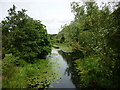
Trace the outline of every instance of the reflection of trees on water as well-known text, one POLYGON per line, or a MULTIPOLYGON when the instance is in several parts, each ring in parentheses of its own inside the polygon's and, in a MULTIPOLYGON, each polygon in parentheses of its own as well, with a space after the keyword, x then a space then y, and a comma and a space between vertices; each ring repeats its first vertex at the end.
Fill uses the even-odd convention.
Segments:
POLYGON ((75 54, 71 53, 64 53, 64 52, 60 50, 60 51, 57 52, 62 55, 63 58, 67 63, 69 67, 67 68, 66 69, 65 74, 68 74, 66 75, 71 76, 71 79, 74 85, 78 88, 79 88, 80 84, 79 86, 80 82, 78 78, 80 78, 80 77, 77 72, 75 68, 75 66, 73 60, 74 57, 72 56, 75 54))

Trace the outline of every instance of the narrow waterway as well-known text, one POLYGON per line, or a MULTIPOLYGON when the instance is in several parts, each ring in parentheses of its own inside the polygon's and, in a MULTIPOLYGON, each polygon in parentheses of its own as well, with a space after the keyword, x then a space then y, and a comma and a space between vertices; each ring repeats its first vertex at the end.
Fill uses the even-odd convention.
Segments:
POLYGON ((67 70, 69 67, 68 62, 67 64, 67 59, 66 61, 60 53, 59 54, 60 49, 57 49, 53 48, 52 50, 52 54, 46 58, 48 59, 52 62, 56 63, 56 65, 57 63, 59 67, 54 67, 52 68, 59 71, 58 74, 58 76, 59 74, 61 78, 60 79, 56 79, 57 82, 60 82, 58 83, 54 82, 49 85, 53 87, 48 87, 51 88, 75 88, 75 86, 71 79, 71 74, 67 72, 67 70))

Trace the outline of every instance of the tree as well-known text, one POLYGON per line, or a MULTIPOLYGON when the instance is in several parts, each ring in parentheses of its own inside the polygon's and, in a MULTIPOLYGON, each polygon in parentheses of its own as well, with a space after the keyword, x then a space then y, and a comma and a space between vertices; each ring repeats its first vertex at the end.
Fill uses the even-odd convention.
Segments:
POLYGON ((3 43, 3 53, 12 53, 14 56, 18 56, 23 59, 29 62, 35 62, 33 61, 37 58, 45 58, 46 55, 51 52, 51 45, 48 37, 47 32, 44 25, 40 23, 42 22, 38 20, 34 20, 34 19, 29 17, 29 16, 25 14, 26 10, 22 9, 21 11, 15 11, 16 8, 13 4, 13 8, 11 8, 8 10, 9 16, 5 17, 7 18, 2 21, 3 43))
MULTIPOLYGON (((120 79, 119 80, 120 72, 119 74, 120 68, 120 23, 120 4, 117 5, 116 10, 113 10, 116 8, 110 4, 115 4, 113 3, 103 4, 103 7, 102 5, 100 9, 97 4, 98 3, 92 2, 83 2, 82 4, 74 2, 71 4, 72 10, 73 14, 74 12, 75 17, 73 21, 68 25, 63 27, 61 31, 57 36, 64 35, 65 39, 65 42, 68 43, 67 40, 71 43, 68 45, 71 45, 74 52, 75 52, 78 50, 83 52, 84 56, 84 58, 82 62, 82 58, 78 59, 79 62, 77 63, 78 65, 77 67, 81 74, 80 81, 81 83, 83 80, 83 86, 86 84, 85 88, 86 87, 88 83, 89 81, 89 83, 97 77, 96 79, 96 83, 98 82, 102 87, 119 87, 119 83, 120 79), (98 77, 102 78, 102 82, 106 82, 105 84, 101 83, 97 78, 100 78, 98 77), (93 61, 90 60, 90 57, 93 58, 93 61), (110 82, 109 86, 106 81, 110 82), (99 63, 98 61, 96 65, 96 60, 99 60, 99 63), (90 75, 90 77, 88 81, 85 80, 87 80, 90 75), (115 85, 113 86, 110 85, 114 84, 115 82, 115 85), (84 72, 85 70, 85 74, 80 72, 84 72), (83 66, 83 67, 80 66, 84 65, 83 66), (91 66, 90 64, 91 62, 91 66), (87 66, 88 64, 88 68, 87 66), (84 67, 85 65, 85 69, 84 67)), ((79 54, 78 52, 77 56, 79 54)))

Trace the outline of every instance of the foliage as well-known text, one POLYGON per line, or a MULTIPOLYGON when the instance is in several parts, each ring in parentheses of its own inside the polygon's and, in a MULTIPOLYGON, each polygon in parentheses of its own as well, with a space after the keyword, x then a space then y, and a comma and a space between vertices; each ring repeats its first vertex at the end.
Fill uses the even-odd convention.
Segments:
POLYGON ((119 87, 119 83, 120 79, 118 79, 118 78, 120 74, 118 71, 120 70, 120 49, 119 45, 120 39, 120 30, 119 23, 120 19, 119 16, 120 10, 119 3, 116 7, 114 4, 110 3, 101 5, 99 8, 96 2, 82 2, 82 4, 79 2, 74 2, 71 4, 72 10, 73 14, 74 12, 75 17, 73 21, 68 25, 63 26, 61 32, 59 32, 58 37, 59 41, 62 36, 66 37, 65 38, 65 41, 61 43, 63 44, 65 43, 69 46, 71 46, 74 52, 78 50, 84 53, 84 57, 83 59, 79 59, 76 61, 78 72, 79 75, 80 73, 80 78, 79 78, 81 82, 80 82, 82 87, 102 87, 100 88, 109 87, 119 87), (92 81, 96 80, 95 81, 95 82, 92 81), (109 83, 109 84, 106 83, 110 82, 109 83), (114 86, 112 85, 115 84, 114 86))
POLYGON ((54 46, 57 47, 59 47, 60 51, 61 49, 62 51, 67 53, 72 52, 72 47, 68 46, 65 44, 56 43, 54 46))
POLYGON ((78 72, 78 75, 81 75, 80 80, 80 87, 84 88, 86 87, 103 88, 103 87, 106 88, 114 88, 115 86, 116 85, 112 86, 111 85, 115 84, 113 83, 115 82, 111 81, 112 75, 112 71, 114 67, 112 67, 116 64, 113 62, 108 62, 110 61, 106 62, 109 64, 105 65, 105 63, 101 63, 103 64, 99 63, 101 62, 101 57, 103 56, 97 55, 91 55, 93 56, 89 56, 85 58, 76 60, 75 62, 77 66, 76 68, 78 72))
POLYGON ((44 88, 48 87, 49 83, 53 82, 56 77, 56 72, 52 70, 53 64, 54 63, 49 63, 49 61, 44 59, 51 51, 51 45, 50 40, 47 33, 45 26, 39 20, 35 20, 24 13, 27 11, 23 9, 20 11, 16 11, 16 8, 13 4, 13 7, 8 10, 8 16, 1 22, 2 24, 2 32, 3 36, 2 39, 3 43, 2 45, 3 53, 6 57, 3 60, 2 64, 3 74, 3 78, 2 83, 3 88, 44 88))
POLYGON ((24 62, 25 65, 21 67, 20 65, 19 67, 14 64, 13 61, 17 61, 15 60, 18 59, 18 58, 11 55, 7 55, 3 60, 2 68, 3 70, 3 74, 2 87, 5 88, 47 88, 50 83, 54 82, 54 79, 58 78, 57 76, 57 72, 52 70, 52 68, 54 65, 54 64, 49 62, 49 60, 47 60, 41 59, 36 62, 38 63, 31 64, 26 62, 26 63, 24 62))
POLYGON ((57 38, 57 34, 49 34, 49 37, 51 41, 52 46, 53 45, 58 42, 57 38))
POLYGON ((18 61, 18 57, 15 57, 9 54, 10 55, 5 55, 7 56, 3 59, 2 66, 2 73, 3 77, 2 82, 2 88, 27 88, 26 84, 27 80, 26 82, 26 78, 25 74, 24 69, 21 68, 23 67, 16 67, 15 63, 14 63, 17 59, 18 61))
POLYGON ((8 11, 9 15, 2 21, 2 25, 3 39, 3 53, 11 53, 15 56, 18 56, 23 59, 29 62, 33 63, 36 57, 37 58, 44 58, 47 54, 51 52, 51 46, 50 41, 48 37, 47 32, 44 25, 40 23, 42 22, 38 20, 33 20, 35 19, 31 18, 25 14, 26 10, 22 9, 21 11, 15 11, 16 8, 13 4, 13 8, 10 8, 8 11))

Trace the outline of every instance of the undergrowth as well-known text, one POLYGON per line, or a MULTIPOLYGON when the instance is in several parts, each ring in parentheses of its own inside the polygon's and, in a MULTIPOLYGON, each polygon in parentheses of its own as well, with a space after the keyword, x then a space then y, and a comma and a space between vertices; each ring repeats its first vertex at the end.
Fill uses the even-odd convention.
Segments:
POLYGON ((36 63, 32 64, 31 64, 19 59, 18 57, 15 57, 9 54, 10 55, 5 55, 7 56, 3 59, 2 70, 3 68, 3 73, 2 88, 46 88, 48 87, 50 83, 54 82, 54 79, 58 78, 57 75, 56 71, 53 71, 52 68, 52 62, 51 64, 48 60, 42 59, 38 60, 36 63))

